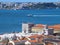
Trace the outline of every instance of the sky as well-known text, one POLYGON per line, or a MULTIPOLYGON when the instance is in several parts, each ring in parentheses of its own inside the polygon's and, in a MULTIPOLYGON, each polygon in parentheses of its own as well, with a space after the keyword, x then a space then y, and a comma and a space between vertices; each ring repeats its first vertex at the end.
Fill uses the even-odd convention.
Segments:
POLYGON ((0 0, 0 2, 60 2, 60 0, 0 0))

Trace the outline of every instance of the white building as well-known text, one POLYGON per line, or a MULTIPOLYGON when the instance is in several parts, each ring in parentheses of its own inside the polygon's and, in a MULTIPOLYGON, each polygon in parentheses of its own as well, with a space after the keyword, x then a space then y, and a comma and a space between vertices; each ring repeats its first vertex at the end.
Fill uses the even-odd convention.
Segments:
POLYGON ((22 33, 31 33, 31 29, 34 24, 28 23, 22 23, 22 33))

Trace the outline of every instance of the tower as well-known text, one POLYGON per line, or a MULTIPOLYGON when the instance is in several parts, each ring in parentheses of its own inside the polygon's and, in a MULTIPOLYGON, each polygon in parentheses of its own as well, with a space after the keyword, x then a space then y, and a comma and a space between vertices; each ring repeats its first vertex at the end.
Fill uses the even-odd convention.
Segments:
POLYGON ((34 24, 30 23, 22 23, 22 33, 31 33, 32 32, 31 29, 34 24))

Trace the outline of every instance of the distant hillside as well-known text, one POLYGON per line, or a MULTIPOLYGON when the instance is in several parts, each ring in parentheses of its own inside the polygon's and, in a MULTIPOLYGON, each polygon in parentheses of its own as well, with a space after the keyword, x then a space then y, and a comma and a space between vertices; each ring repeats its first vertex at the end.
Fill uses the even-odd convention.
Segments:
POLYGON ((43 2, 45 3, 37 2, 13 2, 7 3, 9 2, 3 3, 5 2, 0 2, 0 9, 49 9, 56 8, 56 9, 60 8, 60 3, 59 2, 53 3, 51 2, 47 3, 43 2))

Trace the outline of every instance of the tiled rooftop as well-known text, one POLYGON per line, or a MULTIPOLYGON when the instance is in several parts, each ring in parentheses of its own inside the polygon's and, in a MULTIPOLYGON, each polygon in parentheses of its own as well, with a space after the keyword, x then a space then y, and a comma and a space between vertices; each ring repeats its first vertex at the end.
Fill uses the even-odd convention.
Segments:
MULTIPOLYGON (((56 25, 47 26, 49 27, 47 28, 52 28, 56 30, 60 30, 60 24, 56 25)), ((38 28, 44 28, 43 24, 37 24, 33 27, 38 28)))

